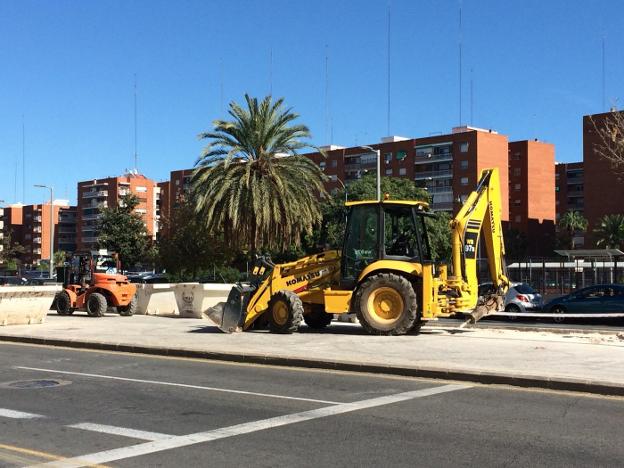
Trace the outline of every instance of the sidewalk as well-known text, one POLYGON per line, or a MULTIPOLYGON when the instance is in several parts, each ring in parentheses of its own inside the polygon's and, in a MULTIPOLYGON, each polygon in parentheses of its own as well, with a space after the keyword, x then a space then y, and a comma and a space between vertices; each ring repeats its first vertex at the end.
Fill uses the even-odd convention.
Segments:
POLYGON ((97 319, 81 315, 62 317, 50 312, 44 324, 0 327, 0 341, 12 341, 179 356, 226 360, 231 361, 429 377, 618 395, 624 395, 624 336, 592 334, 561 334, 502 330, 444 329, 437 327, 424 327, 420 335, 390 337, 369 336, 357 325, 335 322, 324 332, 314 332, 303 326, 300 333, 289 335, 278 335, 261 332, 223 334, 208 320, 145 316, 123 317, 112 315, 97 319))

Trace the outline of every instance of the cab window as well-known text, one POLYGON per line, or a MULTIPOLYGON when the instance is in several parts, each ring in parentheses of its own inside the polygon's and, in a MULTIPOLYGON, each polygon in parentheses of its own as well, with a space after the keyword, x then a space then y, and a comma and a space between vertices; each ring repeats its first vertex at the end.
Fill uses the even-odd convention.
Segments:
POLYGON ((418 242, 417 238, 418 234, 415 224, 411 205, 397 205, 395 206, 384 206, 384 223, 385 227, 384 242, 385 255, 391 257, 402 257, 412 259, 418 256, 418 242))
POLYGON ((349 220, 343 252, 343 278, 357 278, 359 274, 365 267, 379 258, 378 245, 379 210, 377 205, 362 205, 358 206, 353 206, 349 220))

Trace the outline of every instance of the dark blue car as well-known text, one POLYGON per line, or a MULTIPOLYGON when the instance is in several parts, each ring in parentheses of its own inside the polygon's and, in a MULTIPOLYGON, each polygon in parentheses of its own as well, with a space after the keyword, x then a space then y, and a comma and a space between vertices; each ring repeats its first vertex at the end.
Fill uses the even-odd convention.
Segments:
MULTIPOLYGON (((624 286, 617 284, 604 284, 583 288, 572 293, 555 299, 551 301, 544 306, 544 311, 554 314, 570 313, 587 314, 614 313, 624 313, 624 286)), ((556 316, 552 318, 557 322, 562 322, 565 318, 556 316)))

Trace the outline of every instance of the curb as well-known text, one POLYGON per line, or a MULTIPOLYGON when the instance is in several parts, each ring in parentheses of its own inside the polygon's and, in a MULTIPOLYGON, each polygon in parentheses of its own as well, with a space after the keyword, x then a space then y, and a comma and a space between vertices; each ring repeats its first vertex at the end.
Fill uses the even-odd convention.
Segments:
MULTIPOLYGON (((594 334, 611 335, 616 336, 624 333, 623 330, 594 329, 590 328, 568 328, 550 327, 506 325, 499 326, 486 324, 479 322, 475 325, 470 325, 463 328, 466 330, 500 330, 507 331, 530 332, 561 334, 594 334)), ((460 327, 442 322, 433 323, 429 322, 422 328, 439 329, 447 329, 449 330, 458 329, 460 327)))
POLYGON ((389 375, 470 382, 483 384, 506 385, 524 388, 534 388, 615 396, 624 396, 624 386, 607 382, 568 378, 551 378, 539 376, 521 376, 508 373, 499 373, 483 371, 458 370, 438 368, 389 366, 340 361, 317 361, 306 359, 264 355, 240 354, 182 349, 127 345, 110 343, 14 336, 0 336, 0 342, 9 342, 62 347, 131 353, 172 357, 190 358, 251 364, 270 365, 284 367, 294 367, 389 375))

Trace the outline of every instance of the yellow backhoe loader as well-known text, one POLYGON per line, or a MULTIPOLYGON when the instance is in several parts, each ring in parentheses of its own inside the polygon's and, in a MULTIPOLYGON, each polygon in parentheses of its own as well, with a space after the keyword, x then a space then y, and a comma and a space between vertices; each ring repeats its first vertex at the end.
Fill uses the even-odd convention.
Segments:
POLYGON ((485 169, 481 173, 477 188, 470 194, 452 221, 452 263, 450 273, 447 265, 434 264, 431 258, 425 218, 432 215, 426 202, 389 200, 347 202, 349 212, 342 251, 328 251, 283 264, 273 264, 266 256, 259 259, 250 282, 237 284, 231 291, 227 300, 208 311, 208 316, 225 332, 268 326, 273 333, 290 333, 296 331, 303 320, 310 327, 319 329, 329 325, 334 314, 355 314, 367 332, 380 335, 399 335, 418 330, 425 321, 455 314, 466 314, 473 322, 502 307, 502 299, 509 285, 504 262, 504 246, 501 222, 501 199, 498 169, 485 169), (482 232, 493 289, 486 297, 478 297, 477 256, 482 232))

